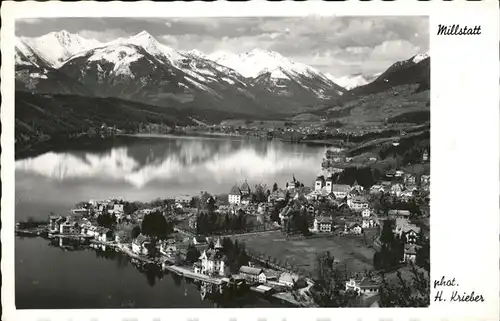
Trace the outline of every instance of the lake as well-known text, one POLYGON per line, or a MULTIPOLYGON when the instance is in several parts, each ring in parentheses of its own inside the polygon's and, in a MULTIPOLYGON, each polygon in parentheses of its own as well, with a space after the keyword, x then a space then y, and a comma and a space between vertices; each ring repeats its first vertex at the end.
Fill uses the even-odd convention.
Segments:
MULTIPOLYGON (((122 136, 112 140, 60 149, 16 160, 15 207, 16 222, 30 218, 44 219, 52 212, 64 215, 78 202, 93 199, 107 199, 113 197, 122 197, 127 200, 149 201, 158 198, 173 197, 183 194, 197 195, 203 190, 214 194, 227 193, 235 183, 241 184, 246 179, 251 186, 259 183, 266 184, 270 189, 275 182, 282 187, 294 177, 310 187, 320 170, 325 147, 234 137, 130 137, 122 136)), ((49 241, 39 238, 16 238, 15 247, 16 273, 16 304, 18 309, 41 308, 147 308, 236 306, 255 307, 284 306, 254 296, 223 303, 208 299, 202 300, 196 285, 153 271, 140 271, 117 253, 87 249, 64 251, 61 247, 49 245, 49 241)))

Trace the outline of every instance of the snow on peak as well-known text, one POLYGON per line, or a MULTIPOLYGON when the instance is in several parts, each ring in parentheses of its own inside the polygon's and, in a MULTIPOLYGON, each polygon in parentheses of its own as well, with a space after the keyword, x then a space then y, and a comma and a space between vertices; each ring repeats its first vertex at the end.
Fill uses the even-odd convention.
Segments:
POLYGON ((332 81, 342 87, 348 90, 367 84, 371 82, 377 78, 381 73, 378 73, 373 75, 353 74, 340 77, 336 77, 328 73, 325 75, 332 81))
POLYGON ((23 37, 21 40, 48 63, 57 68, 72 56, 83 51, 87 51, 102 45, 100 42, 94 39, 86 39, 77 34, 72 34, 65 30, 63 30, 56 32, 51 32, 42 36, 34 38, 23 37))
POLYGON ((428 53, 418 54, 413 57, 412 61, 416 64, 425 59, 429 57, 429 53, 427 52, 428 53))
POLYGON ((202 52, 196 49, 191 50, 184 53, 191 56, 202 58, 205 59, 209 59, 207 58, 209 57, 202 52))
POLYGON ((91 55, 86 59, 89 61, 104 61, 112 63, 114 65, 113 70, 116 75, 125 75, 129 76, 133 78, 134 77, 130 69, 130 64, 144 57, 145 56, 136 49, 138 48, 128 45, 113 44, 105 47, 99 48, 94 49, 91 55))
POLYGON ((158 42, 151 34, 144 30, 135 35, 128 38, 120 38, 107 44, 109 45, 132 44, 141 47, 145 50, 150 54, 157 57, 160 56, 166 57, 170 62, 174 62, 174 61, 182 58, 182 56, 175 50, 169 47, 158 42))
MULTIPOLYGON (((321 74, 312 68, 304 64, 296 62, 274 51, 261 49, 252 49, 254 50, 238 55, 227 53, 214 53, 209 57, 219 64, 227 67, 233 69, 245 77, 250 78, 254 78, 263 73, 273 71, 281 68, 282 71, 301 74, 306 76, 319 75, 321 74)), ((283 76, 281 72, 276 72, 276 75, 283 76)))

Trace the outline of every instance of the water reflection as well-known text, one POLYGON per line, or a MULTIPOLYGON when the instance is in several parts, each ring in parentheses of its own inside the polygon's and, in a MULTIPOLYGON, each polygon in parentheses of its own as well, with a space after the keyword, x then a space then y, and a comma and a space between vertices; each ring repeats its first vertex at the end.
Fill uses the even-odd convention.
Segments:
POLYGON ((79 308, 161 308, 242 307, 283 307, 284 305, 274 300, 268 300, 247 290, 232 292, 205 291, 204 295, 200 282, 187 279, 172 272, 164 271, 157 265, 140 263, 119 252, 113 250, 109 247, 104 248, 75 240, 54 238, 49 240, 38 238, 17 238, 16 243, 16 306, 23 309, 44 308, 58 309, 79 308), (72 252, 62 253, 66 248, 73 248, 72 252), (116 261, 110 264, 104 261, 116 261), (60 265, 63 269, 57 269, 60 265))
POLYGON ((170 138, 141 140, 127 146, 112 147, 107 151, 50 152, 34 157, 16 161, 16 171, 34 174, 60 181, 71 179, 91 179, 124 181, 135 187, 142 187, 155 180, 170 181, 199 181, 211 179, 221 182, 237 174, 247 178, 266 178, 281 172, 300 172, 307 168, 319 169, 319 163, 324 153, 324 149, 302 145, 295 145, 273 141, 237 140, 225 138, 217 139, 168 137, 170 138))

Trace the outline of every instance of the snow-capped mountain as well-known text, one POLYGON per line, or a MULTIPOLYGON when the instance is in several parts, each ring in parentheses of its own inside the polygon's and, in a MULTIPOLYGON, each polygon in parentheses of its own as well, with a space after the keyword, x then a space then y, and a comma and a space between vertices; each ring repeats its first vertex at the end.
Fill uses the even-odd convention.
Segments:
POLYGON ((358 87, 369 83, 378 77, 381 73, 376 73, 378 74, 372 75, 355 74, 339 77, 334 77, 333 75, 329 74, 325 74, 327 77, 340 86, 348 90, 350 90, 356 87, 358 87))
POLYGON ((118 45, 125 45, 130 44, 142 47, 149 53, 157 58, 161 60, 168 59, 169 62, 172 63, 179 59, 183 57, 181 54, 174 49, 160 43, 150 34, 146 31, 142 31, 137 34, 129 38, 120 38, 116 40, 110 42, 106 44, 107 46, 118 45))
POLYGON ((417 64, 421 61, 426 59, 430 56, 428 52, 427 53, 419 54, 415 55, 412 59, 413 63, 417 64))
MULTIPOLYGON (((343 94, 345 89, 337 85, 320 72, 304 64, 296 62, 275 52, 257 49, 241 55, 220 55, 215 59, 197 50, 179 52, 159 42, 147 32, 143 31, 128 38, 120 38, 107 43, 84 39, 80 36, 61 31, 36 38, 23 38, 18 40, 16 51, 16 62, 17 66, 45 66, 45 64, 86 87, 96 96, 110 96, 163 106, 179 105, 183 107, 203 108, 253 113, 272 112, 290 112, 306 109, 343 94)), ((47 72, 32 69, 22 75, 22 79, 49 77, 47 72)), ((29 87, 31 91, 37 91, 37 82, 29 87)), ((43 92, 51 92, 45 85, 43 92)))
POLYGON ((80 52, 95 48, 103 44, 94 39, 87 39, 75 34, 63 30, 58 32, 52 32, 42 36, 34 38, 23 37, 19 38, 16 46, 22 46, 29 47, 32 52, 34 52, 48 63, 49 63, 51 67, 58 68, 70 57, 80 52))
MULTIPOLYGON (((322 74, 313 68, 304 64, 297 62, 283 56, 275 51, 258 49, 251 50, 252 51, 237 55, 229 53, 219 52, 209 56, 209 58, 222 65, 233 69, 248 78, 255 78, 263 73, 272 72, 275 70, 279 69, 307 76, 318 76, 316 75, 327 78, 322 74)), ((273 78, 284 78, 288 77, 284 73, 276 72, 273 78)))
POLYGON ((354 95, 369 94, 386 90, 392 87, 410 84, 419 84, 419 90, 427 90, 431 87, 429 86, 430 78, 430 56, 426 53, 424 54, 418 54, 408 59, 396 62, 374 80, 369 83, 352 89, 349 93, 354 95))

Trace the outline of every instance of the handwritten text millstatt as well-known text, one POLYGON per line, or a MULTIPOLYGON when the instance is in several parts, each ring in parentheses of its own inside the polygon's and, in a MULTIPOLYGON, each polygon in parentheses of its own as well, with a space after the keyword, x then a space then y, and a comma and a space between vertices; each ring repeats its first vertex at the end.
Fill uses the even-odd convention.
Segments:
POLYGON ((460 26, 459 24, 447 25, 443 25, 439 24, 438 29, 437 35, 446 35, 450 36, 459 35, 480 35, 481 33, 481 26, 477 25, 473 27, 467 26, 460 26))

